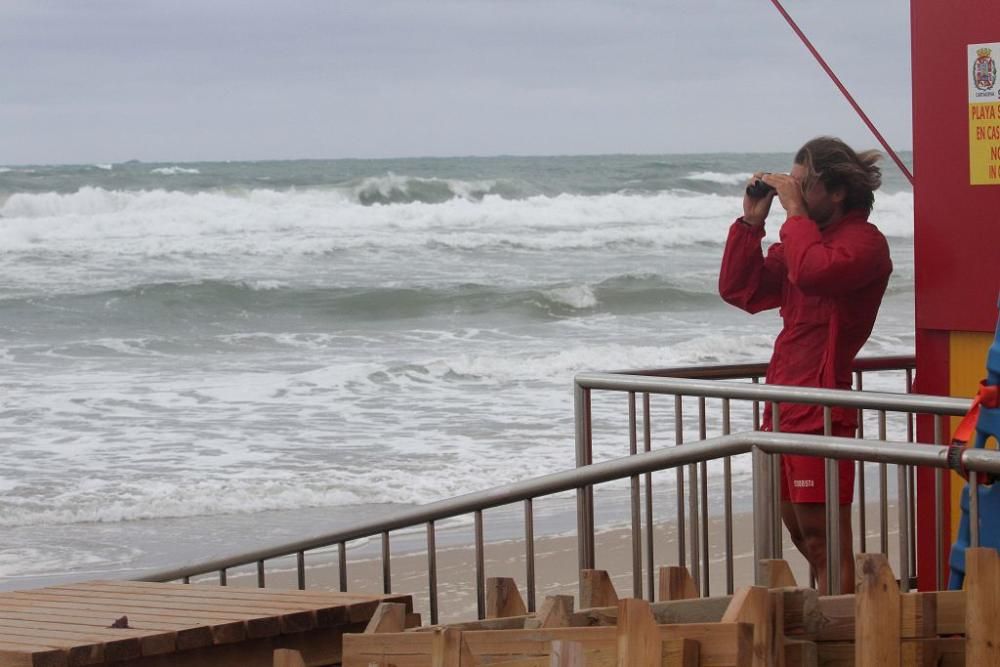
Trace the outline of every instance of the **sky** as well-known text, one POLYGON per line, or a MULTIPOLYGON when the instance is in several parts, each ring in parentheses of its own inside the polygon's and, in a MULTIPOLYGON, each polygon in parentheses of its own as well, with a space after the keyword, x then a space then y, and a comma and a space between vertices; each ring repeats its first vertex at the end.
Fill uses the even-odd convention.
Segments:
MULTIPOLYGON (((4 0, 0 5, 0 165, 64 163, 438 156, 791 151, 813 136, 832 133, 859 147, 877 147, 873 137, 768 0, 55 0, 4 0)), ((783 4, 893 146, 901 151, 912 147, 909 6, 906 0, 784 0, 783 4)))

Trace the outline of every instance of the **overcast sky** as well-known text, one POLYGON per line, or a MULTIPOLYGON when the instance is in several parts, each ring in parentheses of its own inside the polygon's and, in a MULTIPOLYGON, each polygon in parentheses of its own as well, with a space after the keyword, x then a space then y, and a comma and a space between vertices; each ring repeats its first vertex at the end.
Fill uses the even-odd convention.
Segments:
MULTIPOLYGON (((0 164, 101 162, 478 155, 789 151, 816 134, 834 134, 862 146, 876 146, 873 138, 768 0, 144 0, 1 0, 0 5, 0 164)), ((785 0, 784 4, 894 147, 911 148, 909 4, 906 0, 785 0)))

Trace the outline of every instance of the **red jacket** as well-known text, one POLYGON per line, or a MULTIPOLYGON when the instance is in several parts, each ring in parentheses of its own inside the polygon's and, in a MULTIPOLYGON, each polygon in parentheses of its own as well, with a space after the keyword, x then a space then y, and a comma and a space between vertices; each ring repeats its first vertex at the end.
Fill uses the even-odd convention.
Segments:
MULTIPOLYGON (((887 241, 880 231, 868 221, 862 211, 850 211, 839 222, 821 231, 811 219, 799 216, 789 218, 780 229, 780 243, 771 244, 765 259, 760 245, 765 231, 737 220, 730 229, 720 270, 719 293, 725 301, 751 313, 778 307, 784 325, 775 342, 766 380, 768 384, 850 389, 853 360, 870 335, 892 268, 887 241)), ((823 425, 822 407, 797 404, 781 404, 781 430, 791 432, 822 431, 823 425)), ((858 421, 855 409, 834 408, 834 424, 853 428, 858 421)), ((771 416, 769 407, 764 413, 764 429, 770 429, 771 416)))

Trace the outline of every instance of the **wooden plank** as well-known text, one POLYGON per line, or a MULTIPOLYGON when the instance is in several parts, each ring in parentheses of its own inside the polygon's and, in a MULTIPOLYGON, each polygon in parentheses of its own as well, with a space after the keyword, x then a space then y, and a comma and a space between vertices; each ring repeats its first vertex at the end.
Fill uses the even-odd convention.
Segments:
POLYGON ((273 656, 273 667, 307 667, 303 658, 301 652, 291 649, 275 649, 273 656))
POLYGON ((462 632, 454 629, 445 628, 431 633, 431 667, 461 667, 463 663, 463 657, 466 665, 473 665, 472 661, 462 637, 462 632))
POLYGON ((784 658, 783 658, 785 667, 819 667, 818 658, 817 645, 815 642, 803 640, 785 640, 783 647, 784 658))
POLYGON ((931 638, 937 636, 937 595, 917 594, 900 594, 900 632, 901 638, 931 638))
POLYGON ((38 646, 53 649, 59 649, 64 652, 69 667, 97 664, 104 660, 104 648, 102 644, 89 643, 85 644, 64 638, 48 637, 43 638, 26 636, 22 634, 8 634, 0 632, 0 645, 19 645, 27 647, 38 646))
MULTIPOLYGON (((225 622, 218 619, 204 619, 186 614, 182 615, 154 614, 129 612, 129 623, 139 629, 169 629, 176 632, 178 649, 183 650, 218 643, 227 643, 243 640, 247 635, 246 627, 243 621, 233 621, 225 622)), ((0 616, 26 619, 41 618, 70 619, 75 620, 85 618, 93 623, 104 623, 95 619, 93 608, 69 609, 62 606, 51 607, 30 605, 26 606, 12 605, 8 602, 0 601, 0 616)), ((276 620, 273 634, 277 634, 279 630, 276 620)))
POLYGON ((966 592, 959 590, 957 591, 942 591, 934 593, 925 593, 925 595, 934 595, 935 603, 937 630, 935 634, 942 635, 965 634, 966 592))
MULTIPOLYGON (((470 631, 462 633, 474 657, 483 661, 493 655, 502 656, 522 655, 527 656, 545 655, 548 643, 554 640, 580 641, 587 651, 605 649, 616 646, 617 628, 603 627, 559 628, 540 630, 470 631)), ((658 625, 661 640, 688 639, 696 641, 700 644, 701 664, 707 667, 724 666, 750 667, 753 653, 753 626, 743 623, 690 623, 686 624, 658 625)))
POLYGON ((367 625, 365 631, 367 633, 377 633, 402 632, 405 628, 405 605, 398 603, 381 603, 367 625))
POLYGON ((89 613, 97 617, 104 615, 110 617, 117 613, 126 613, 132 618, 143 618, 172 619, 210 626, 216 643, 228 643, 222 640, 237 636, 236 642, 247 636, 252 638, 278 635, 281 631, 280 619, 272 615, 259 615, 231 612, 211 612, 187 610, 163 609, 140 604, 116 603, 99 600, 91 603, 75 598, 70 600, 45 598, 20 598, 12 602, 10 597, 5 597, 0 600, 0 608, 29 608, 38 611, 46 610, 55 613, 63 613, 69 611, 76 613, 89 613))
POLYGON ((797 588, 797 583, 789 565, 786 560, 776 559, 761 559, 758 564, 760 580, 765 587, 770 588, 797 588))
POLYGON ((54 620, 32 620, 0 619, 0 632, 9 634, 14 633, 22 633, 40 636, 50 632, 55 632, 98 642, 105 642, 131 638, 138 639, 140 655, 154 655, 176 651, 176 633, 172 632, 151 631, 128 628, 109 628, 67 623, 54 620))
MULTIPOLYGON (((965 593, 961 591, 900 593, 901 622, 900 629, 901 639, 913 639, 937 635, 964 634, 965 593)), ((845 641, 854 639, 855 630, 854 607, 854 595, 820 596, 816 601, 815 619, 801 633, 789 628, 789 615, 786 607, 786 634, 823 641, 845 641)), ((803 618, 809 618, 814 614, 806 613, 803 618)), ((789 596, 785 595, 785 604, 789 603, 789 596)))
POLYGON ((737 591, 722 618, 722 623, 736 623, 741 622, 753 624, 753 667, 774 667, 777 661, 773 641, 773 618, 769 590, 764 587, 751 586, 737 591))
POLYGON ((668 601, 698 598, 699 596, 696 585, 687 568, 682 566, 659 567, 658 578, 659 582, 658 591, 658 601, 668 601))
MULTIPOLYGON (((214 645, 184 652, 182 663, 178 661, 179 654, 172 654, 144 657, 121 664, 121 667, 273 667, 273 654, 275 649, 292 649, 300 652, 307 665, 332 665, 342 663, 341 643, 343 632, 342 628, 319 628, 302 633, 252 639, 233 644, 214 645)), ((361 623, 344 626, 350 632, 362 632, 365 626, 361 623)), ((428 664, 425 658, 423 667, 428 664)))
POLYGON ((581 580, 580 608, 587 608, 617 606, 619 599, 607 571, 602 570, 583 569, 580 574, 581 580))
MULTIPOLYGON (((936 667, 961 667, 965 665, 965 640, 961 638, 939 638, 937 639, 903 639, 901 643, 901 655, 909 656, 912 661, 902 662, 909 667, 921 667, 932 665, 936 667)), ((818 664, 824 667, 852 667, 856 666, 855 653, 855 646, 853 642, 817 642, 818 664)))
MULTIPOLYGON (((140 616, 129 616, 129 627, 136 630, 174 632, 178 651, 211 644, 213 640, 210 626, 193 626, 178 619, 168 621, 154 620, 140 616)), ((95 619, 92 614, 83 612, 69 613, 65 612, 59 613, 28 607, 21 609, 0 607, 0 624, 7 620, 55 622, 68 626, 79 626, 101 628, 107 627, 104 621, 95 619)))
MULTIPOLYGON (((404 598, 411 600, 411 596, 402 594, 374 594, 312 589, 304 590, 267 587, 263 588, 234 586, 221 586, 217 584, 199 583, 186 584, 178 583, 144 582, 129 580, 93 580, 82 584, 98 584, 109 587, 143 587, 152 591, 171 590, 183 592, 208 591, 222 591, 228 596, 252 598, 260 596, 268 597, 279 596, 286 596, 299 600, 317 600, 324 605, 349 604, 357 602, 402 602, 404 598)), ((406 607, 408 612, 412 611, 412 603, 406 607)), ((66 584, 62 587, 72 587, 78 584, 66 584)))
POLYGON ((660 636, 648 602, 636 599, 619 600, 618 609, 617 642, 617 663, 619 667, 659 667, 662 660, 662 652, 660 636))
MULTIPOLYGON (((818 633, 824 618, 820 608, 820 598, 816 589, 805 589, 801 588, 791 589, 776 589, 781 593, 781 611, 783 620, 779 625, 784 636, 810 640, 814 639, 818 633)), ((853 638, 853 624, 848 636, 853 638)), ((853 611, 853 601, 851 607, 853 611)))
POLYGON ((698 642, 690 639, 671 639, 662 641, 662 667, 699 667, 700 663, 700 646, 698 642))
POLYGON ((68 667, 68 659, 65 651, 51 647, 2 642, 0 646, 0 663, 6 667, 68 667))
POLYGON ((967 665, 1000 665, 1000 640, 997 629, 1000 618, 1000 556, 993 548, 968 548, 965 553, 966 563, 966 613, 967 665))
POLYGON ((65 606, 77 609, 92 609, 110 614, 109 622, 122 613, 146 612, 150 613, 177 612, 200 616, 217 616, 224 620, 241 620, 247 623, 249 636, 266 636, 273 625, 277 630, 273 634, 284 632, 300 632, 317 626, 314 615, 310 618, 309 611, 301 611, 288 614, 281 610, 215 603, 211 604, 200 604, 196 602, 170 602, 153 598, 142 599, 128 598, 89 597, 79 594, 66 596, 43 592, 33 593, 20 592, 9 594, 21 603, 41 604, 54 603, 57 608, 65 606))
MULTIPOLYGON (((146 582, 97 581, 40 589, 66 592, 97 591, 113 595, 126 592, 132 597, 153 595, 173 601, 179 598, 186 600, 217 601, 229 606, 238 605, 244 609, 279 611, 310 611, 314 613, 319 627, 332 627, 345 622, 356 622, 369 619, 382 601, 406 604, 407 613, 412 612, 412 595, 371 595, 328 592, 270 589, 245 589, 212 585, 163 584, 146 582)), ((301 631, 309 627, 301 625, 285 631, 301 631)))
POLYGON ((486 618, 498 618, 522 616, 527 615, 527 610, 514 579, 509 577, 488 577, 486 583, 486 618))
MULTIPOLYGON (((699 623, 710 623, 720 621, 732 598, 726 595, 725 597, 702 598, 658 602, 651 604, 651 610, 658 624, 699 623)), ((585 626, 616 625, 617 621, 617 607, 606 607, 581 610, 572 614, 569 619, 569 625, 574 627, 585 626)))
POLYGON ((855 666, 860 667, 899 667, 901 663, 901 631, 900 594, 894 575, 884 554, 860 554, 856 559, 857 578, 855 600, 855 666))
POLYGON ((300 632, 320 627, 319 612, 330 614, 323 625, 327 627, 343 623, 347 617, 343 607, 326 607, 314 608, 304 601, 285 601, 281 599, 240 599, 235 596, 225 595, 225 590, 211 591, 197 591, 208 595, 195 595, 196 591, 163 591, 117 586, 112 589, 100 583, 85 583, 62 587, 52 587, 25 592, 32 595, 50 595, 68 597, 82 597, 89 600, 136 601, 165 608, 184 609, 206 609, 233 610, 252 613, 267 613, 281 618, 282 632, 300 632))
POLYGON ((366 667, 373 662, 377 664, 392 664, 401 667, 410 664, 428 665, 431 653, 434 634, 430 632, 414 633, 372 634, 345 634, 343 638, 343 652, 342 661, 343 667, 366 667))
POLYGON ((785 654, 784 613, 784 603, 785 591, 790 589, 777 588, 768 590, 770 638, 771 651, 773 658, 771 662, 774 667, 785 667, 785 654))
POLYGON ((446 627, 464 631, 467 630, 499 630, 524 629, 527 621, 534 618, 531 616, 525 616, 521 617, 516 617, 493 619, 485 619, 474 621, 426 626, 416 628, 412 631, 419 633, 428 633, 446 627))
POLYGON ((413 607, 412 596, 407 594, 381 594, 377 595, 332 591, 262 588, 222 587, 216 584, 182 584, 105 580, 91 583, 97 583, 109 587, 126 587, 141 586, 154 591, 171 590, 183 593, 194 594, 198 591, 206 592, 211 595, 220 592, 229 599, 239 600, 272 599, 279 597, 284 601, 305 602, 320 610, 336 607, 342 607, 347 610, 347 620, 351 623, 369 619, 380 602, 398 602, 406 605, 407 613, 412 613, 413 607))
POLYGON ((584 649, 582 645, 578 642, 556 640, 551 643, 549 667, 585 667, 584 649))
POLYGON ((42 627, 42 624, 25 623, 18 625, 0 626, 0 640, 67 649, 69 664, 94 664, 104 661, 108 662, 135 658, 142 655, 139 638, 110 635, 99 636, 96 632, 88 631, 80 632, 55 626, 42 627))

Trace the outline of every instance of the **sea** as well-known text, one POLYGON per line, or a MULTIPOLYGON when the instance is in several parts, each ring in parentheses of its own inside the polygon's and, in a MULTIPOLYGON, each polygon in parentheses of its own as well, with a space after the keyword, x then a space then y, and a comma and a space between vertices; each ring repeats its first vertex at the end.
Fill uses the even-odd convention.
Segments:
MULTIPOLYGON (((780 323, 775 311, 751 316, 721 302, 715 288, 727 228, 740 213, 743 187, 752 171, 787 171, 790 153, 164 163, 4 166, 0 175, 0 589, 23 588, 67 579, 130 576, 332 531, 414 506, 574 466, 573 378, 578 372, 765 361, 780 323)), ((913 348, 913 196, 909 184, 889 161, 871 218, 889 238, 895 269, 866 355, 910 354, 913 348)), ((595 461, 627 454, 627 404, 619 397, 595 402, 595 428, 612 421, 616 435, 595 437, 595 461)), ((749 460, 733 463, 736 501, 750 499, 749 460)), ((556 508, 544 528, 550 532, 573 531, 572 513, 556 508)), ((654 432, 653 447, 673 445, 672 426, 654 432)), ((767 241, 775 240, 782 214, 776 203, 767 241)))

